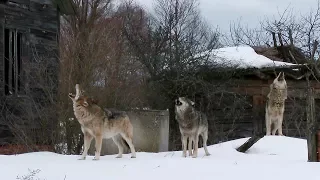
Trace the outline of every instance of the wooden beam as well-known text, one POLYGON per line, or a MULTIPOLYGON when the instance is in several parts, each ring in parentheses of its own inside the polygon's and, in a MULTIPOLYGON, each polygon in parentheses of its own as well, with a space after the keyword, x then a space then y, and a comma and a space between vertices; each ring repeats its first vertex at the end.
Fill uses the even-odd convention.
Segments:
POLYGON ((54 4, 57 5, 57 6, 62 14, 70 15, 74 15, 75 13, 75 6, 72 0, 53 0, 54 4))
POLYGON ((261 133, 261 134, 253 136, 243 144, 239 147, 236 150, 240 152, 244 153, 250 148, 259 140, 265 135, 261 133))

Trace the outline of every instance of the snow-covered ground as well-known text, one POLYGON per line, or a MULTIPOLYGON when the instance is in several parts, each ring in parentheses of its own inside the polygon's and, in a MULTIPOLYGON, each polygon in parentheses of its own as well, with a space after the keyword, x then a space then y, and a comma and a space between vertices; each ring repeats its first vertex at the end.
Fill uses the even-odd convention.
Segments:
POLYGON ((202 147, 199 151, 199 157, 196 159, 190 157, 186 158, 181 157, 181 152, 147 153, 139 152, 136 159, 131 159, 129 154, 124 155, 122 159, 115 158, 115 155, 102 156, 101 161, 92 161, 92 155, 83 161, 77 160, 78 156, 61 155, 47 152, 41 152, 7 156, 8 155, 0 155, 0 180, 13 180, 28 174, 33 170, 41 170, 32 179, 61 180, 122 180, 126 179, 149 180, 176 180, 180 179, 187 180, 205 179, 222 180, 285 180, 320 179, 320 163, 313 163, 307 162, 307 144, 305 140, 287 137, 269 136, 260 140, 251 148, 247 154, 240 153, 234 150, 249 138, 240 139, 210 146, 209 149, 211 156, 205 156, 202 147))

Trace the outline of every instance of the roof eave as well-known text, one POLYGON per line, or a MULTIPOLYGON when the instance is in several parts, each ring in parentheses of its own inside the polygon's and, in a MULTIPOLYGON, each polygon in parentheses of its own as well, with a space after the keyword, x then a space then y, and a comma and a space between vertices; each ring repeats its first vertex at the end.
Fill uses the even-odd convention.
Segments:
POLYGON ((61 13, 61 14, 70 15, 74 15, 75 13, 75 6, 72 0, 53 0, 53 2, 57 7, 61 13))

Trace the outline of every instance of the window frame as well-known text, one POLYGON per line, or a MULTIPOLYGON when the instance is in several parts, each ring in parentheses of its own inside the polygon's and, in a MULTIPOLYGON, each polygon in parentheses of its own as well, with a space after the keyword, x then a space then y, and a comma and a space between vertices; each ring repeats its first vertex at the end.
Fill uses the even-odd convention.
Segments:
POLYGON ((25 39, 23 42, 23 38, 26 39, 26 31, 15 27, 3 26, 3 43, 4 47, 3 56, 3 65, 4 63, 3 70, 4 84, 3 88, 4 88, 3 94, 6 96, 20 95, 24 95, 25 93, 23 81, 24 80, 23 69, 23 59, 22 59, 24 52, 23 48, 27 45, 25 39), (9 56, 9 60, 7 60, 7 56, 9 56), (9 53, 7 51, 9 47, 9 53))

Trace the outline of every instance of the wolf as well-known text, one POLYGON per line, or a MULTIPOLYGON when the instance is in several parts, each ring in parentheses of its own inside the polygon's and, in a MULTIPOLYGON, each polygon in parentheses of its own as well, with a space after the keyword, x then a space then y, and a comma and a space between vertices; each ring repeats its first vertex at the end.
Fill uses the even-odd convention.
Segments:
POLYGON ((270 84, 270 92, 268 93, 267 98, 265 112, 266 131, 266 135, 275 135, 277 130, 278 130, 278 135, 284 136, 283 135, 282 128, 283 118, 285 106, 285 101, 287 98, 287 86, 284 73, 280 72, 279 74, 274 80, 272 84, 270 84), (273 129, 272 127, 273 124, 273 129))
POLYGON ((76 83, 76 94, 69 93, 69 97, 73 103, 73 108, 74 114, 81 126, 81 129, 84 135, 84 150, 80 159, 78 160, 85 160, 91 143, 92 139, 95 138, 95 156, 93 160, 99 160, 100 156, 102 141, 103 139, 112 138, 114 143, 117 145, 119 152, 117 158, 121 158, 124 150, 124 145, 130 146, 131 154, 131 158, 135 158, 136 156, 135 148, 133 144, 133 127, 128 116, 125 112, 119 111, 114 111, 106 109, 102 109, 93 98, 88 97, 83 94, 84 91, 80 89, 80 85, 76 83))
POLYGON ((198 147, 199 135, 201 135, 203 140, 203 146, 205 151, 205 155, 208 156, 210 155, 207 148, 208 130, 208 124, 207 117, 204 113, 195 110, 194 105, 195 103, 189 99, 185 97, 178 97, 175 101, 175 109, 176 119, 179 125, 180 132, 181 134, 182 146, 183 152, 182 157, 187 157, 186 150, 187 152, 187 141, 189 137, 189 142, 188 146, 189 152, 189 156, 191 156, 195 159, 198 155, 198 147), (192 153, 192 149, 193 147, 193 151, 192 153))

